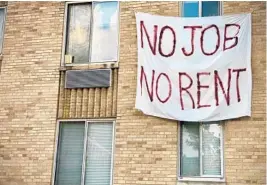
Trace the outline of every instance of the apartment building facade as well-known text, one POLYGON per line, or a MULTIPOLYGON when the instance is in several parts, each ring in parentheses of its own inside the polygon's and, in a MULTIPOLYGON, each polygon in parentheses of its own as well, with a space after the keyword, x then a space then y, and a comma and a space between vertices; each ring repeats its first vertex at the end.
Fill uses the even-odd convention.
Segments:
POLYGON ((1 2, 0 15, 1 35, 0 88, 0 185, 77 185, 81 184, 122 185, 148 184, 171 185, 208 185, 244 185, 248 184, 259 185, 266 184, 266 42, 266 2, 260 2, 158 2, 129 1, 125 2, 1 2), (193 124, 148 116, 135 109, 135 103, 137 72, 137 42, 135 12, 143 12, 158 15, 191 17, 212 16, 245 13, 252 13, 252 76, 253 80, 252 97, 252 116, 208 124, 203 122, 193 124), (216 152, 210 155, 205 153, 210 145, 216 148, 216 152))

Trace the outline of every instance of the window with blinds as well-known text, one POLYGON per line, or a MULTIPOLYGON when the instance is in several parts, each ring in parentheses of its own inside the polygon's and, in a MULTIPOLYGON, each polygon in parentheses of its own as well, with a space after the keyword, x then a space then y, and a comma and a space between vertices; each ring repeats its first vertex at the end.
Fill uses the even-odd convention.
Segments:
POLYGON ((59 134, 57 154, 56 164, 55 185, 110 185, 112 181, 113 135, 114 130, 113 127, 113 122, 60 122, 59 130, 59 134))
POLYGON ((223 164, 222 153, 222 124, 216 122, 204 123, 200 123, 182 122, 181 125, 180 160, 180 177, 223 177, 222 168, 223 164))

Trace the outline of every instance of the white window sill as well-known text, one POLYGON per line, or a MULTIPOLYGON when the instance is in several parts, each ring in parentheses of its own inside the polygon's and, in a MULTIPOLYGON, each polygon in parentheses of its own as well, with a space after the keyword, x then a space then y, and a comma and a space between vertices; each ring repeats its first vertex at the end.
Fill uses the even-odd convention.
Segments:
POLYGON ((71 66, 69 67, 74 66, 84 66, 99 65, 110 65, 118 63, 117 61, 106 61, 102 62, 92 62, 88 63, 90 62, 86 63, 66 63, 63 65, 67 66, 71 66))
POLYGON ((87 66, 90 64, 88 63, 68 63, 64 65, 67 66, 71 66, 69 67, 76 66, 87 66))
POLYGON ((225 183, 225 179, 223 178, 218 178, 202 177, 179 177, 178 180, 178 182, 214 182, 221 183, 225 183))

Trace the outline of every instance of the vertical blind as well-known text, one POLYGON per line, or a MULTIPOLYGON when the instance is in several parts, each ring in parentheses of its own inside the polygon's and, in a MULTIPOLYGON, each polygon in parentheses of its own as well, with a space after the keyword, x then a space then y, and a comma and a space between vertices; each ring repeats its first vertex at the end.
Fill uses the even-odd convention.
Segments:
POLYGON ((113 128, 112 124, 104 123, 89 123, 88 126, 88 137, 86 158, 85 181, 85 185, 108 185, 110 184, 111 176, 111 168, 112 146, 112 142, 113 128))
POLYGON ((112 158, 113 132, 113 126, 112 122, 93 123, 79 122, 61 122, 60 125, 57 158, 56 168, 55 185, 81 185, 82 179, 84 178, 85 185, 110 185, 111 180, 112 158), (85 128, 87 128, 87 137, 84 138, 85 128), (82 173, 83 165, 85 168, 85 173, 82 173), (86 157, 84 159, 84 153, 86 157), (88 143, 83 143, 86 141, 88 143), (85 148, 85 144, 86 146, 86 151, 85 148), (86 123, 88 126, 86 127, 86 123))
POLYGON ((59 142, 58 149, 56 177, 56 185, 77 185, 81 184, 81 178, 83 158, 84 140, 84 136, 85 126, 84 122, 72 123, 70 122, 60 123, 60 127, 59 142))
POLYGON ((113 61, 117 61, 118 51, 118 2, 113 2, 109 1, 111 2, 93 2, 93 19, 92 42, 92 50, 91 61, 94 62, 113 61))

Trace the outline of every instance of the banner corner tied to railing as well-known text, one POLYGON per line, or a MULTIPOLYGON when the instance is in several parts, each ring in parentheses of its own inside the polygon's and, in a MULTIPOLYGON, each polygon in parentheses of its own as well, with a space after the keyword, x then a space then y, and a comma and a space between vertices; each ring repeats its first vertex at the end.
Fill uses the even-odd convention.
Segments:
POLYGON ((201 121, 217 121, 237 118, 245 116, 251 116, 251 103, 252 85, 251 62, 251 14, 244 14, 220 16, 190 18, 163 16, 137 12, 136 18, 138 53, 138 67, 136 97, 135 108, 140 110, 145 114, 158 117, 182 121, 190 121, 194 122, 201 121))

